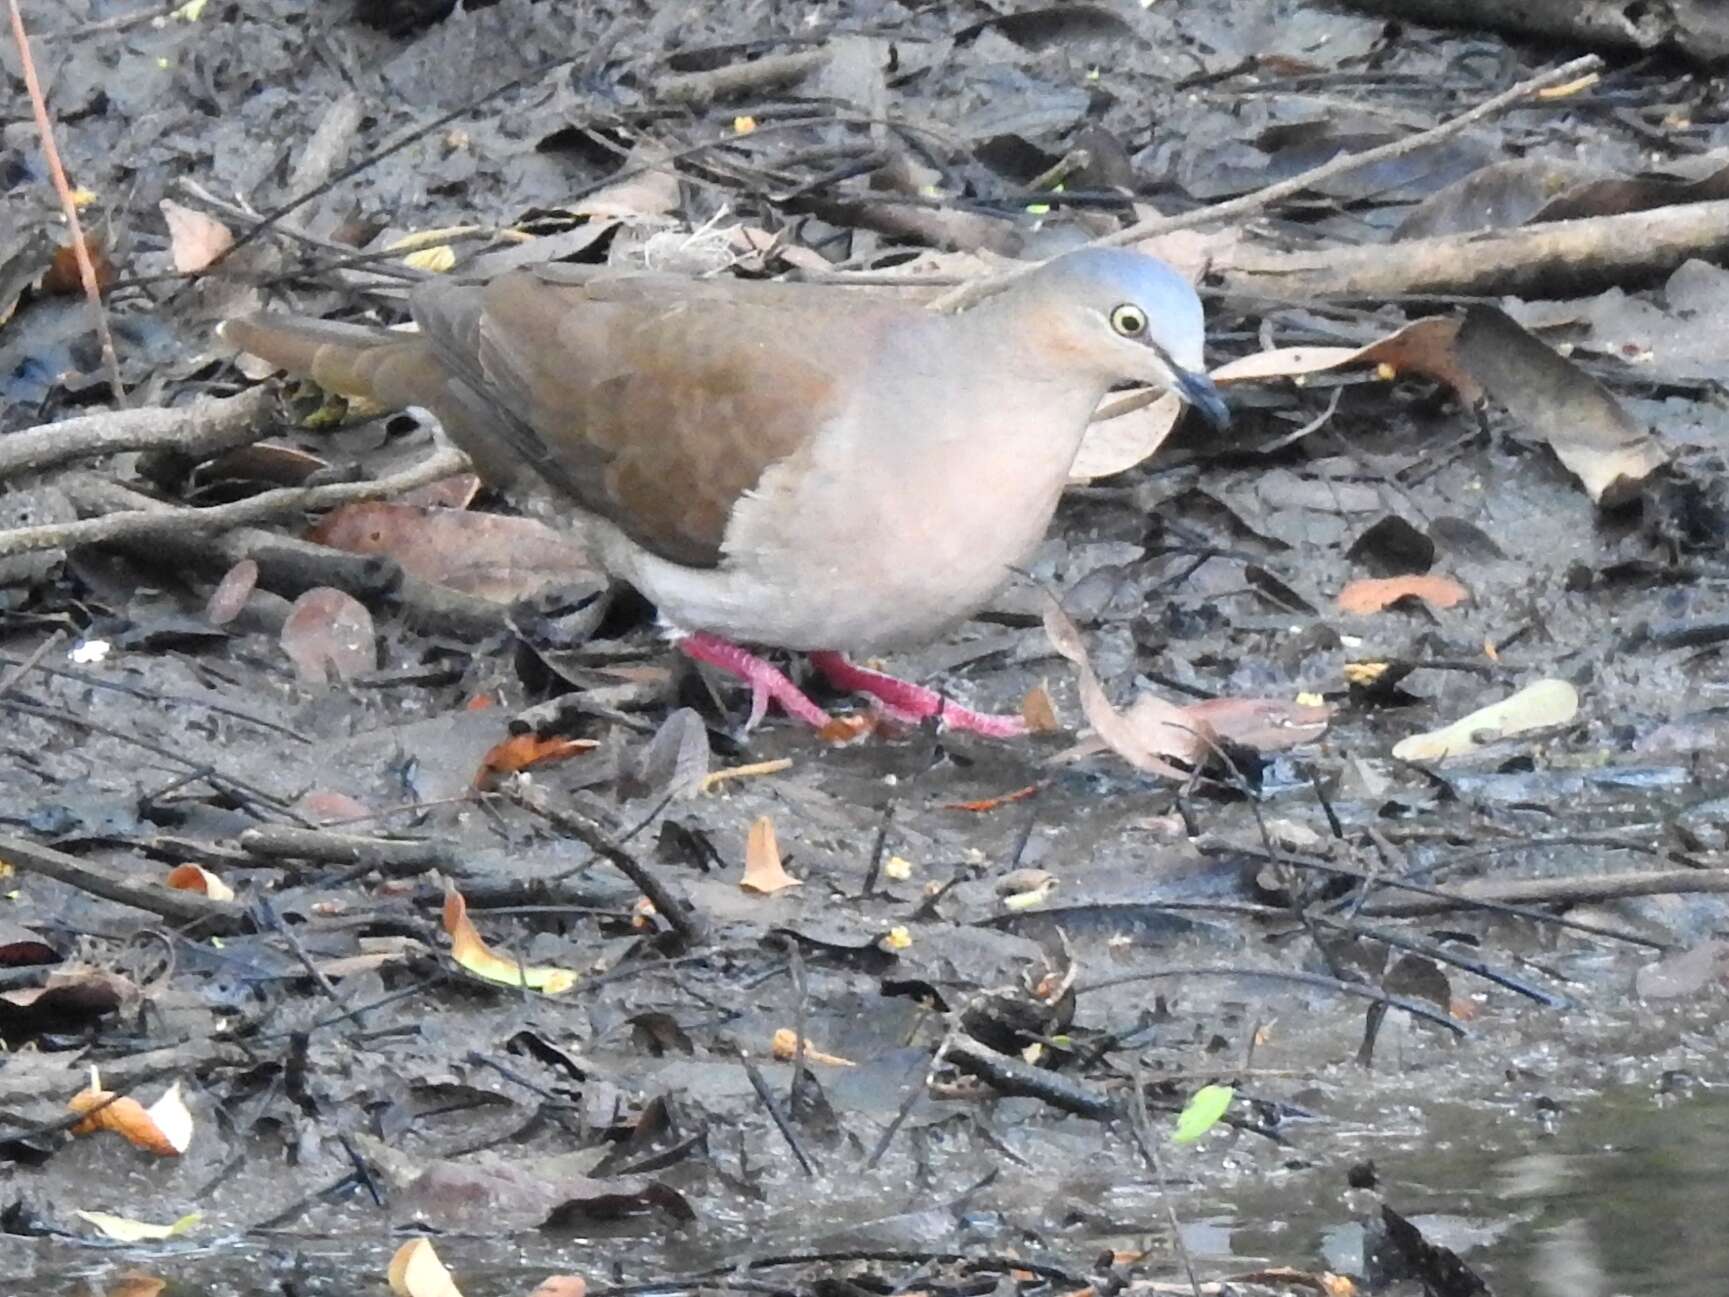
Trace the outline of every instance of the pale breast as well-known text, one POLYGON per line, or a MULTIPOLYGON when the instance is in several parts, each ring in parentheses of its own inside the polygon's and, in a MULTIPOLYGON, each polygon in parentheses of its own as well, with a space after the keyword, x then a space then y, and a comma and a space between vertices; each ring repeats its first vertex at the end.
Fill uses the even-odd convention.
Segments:
POLYGON ((1043 539, 1098 392, 1082 384, 1040 389, 1024 375, 1013 385, 908 359, 894 356, 895 389, 860 380, 857 399, 792 455, 769 468, 732 510, 718 568, 695 571, 637 551, 620 557, 630 570, 618 573, 638 586, 674 625, 743 641, 800 650, 881 651, 933 640, 984 604, 1043 539))

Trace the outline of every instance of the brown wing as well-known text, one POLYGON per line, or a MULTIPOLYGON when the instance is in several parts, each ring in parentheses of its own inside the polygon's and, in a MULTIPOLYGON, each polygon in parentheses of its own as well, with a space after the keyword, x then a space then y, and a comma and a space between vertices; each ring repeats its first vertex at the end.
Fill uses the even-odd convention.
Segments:
POLYGON ((875 332, 911 308, 804 286, 703 283, 650 275, 577 275, 551 267, 514 272, 480 288, 435 284, 416 292, 413 311, 437 357, 493 417, 484 436, 503 442, 556 488, 613 522, 644 548, 695 567, 716 565, 732 507, 771 464, 793 453, 842 407, 844 381, 875 332))

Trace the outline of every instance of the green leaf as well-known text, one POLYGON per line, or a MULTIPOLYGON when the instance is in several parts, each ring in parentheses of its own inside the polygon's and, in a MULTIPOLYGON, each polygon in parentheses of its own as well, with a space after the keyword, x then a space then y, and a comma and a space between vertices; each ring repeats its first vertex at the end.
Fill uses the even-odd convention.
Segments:
POLYGON ((1234 1087, 1209 1084, 1194 1094, 1178 1117, 1173 1138, 1177 1144, 1188 1144, 1197 1141, 1223 1117, 1234 1097, 1234 1087))

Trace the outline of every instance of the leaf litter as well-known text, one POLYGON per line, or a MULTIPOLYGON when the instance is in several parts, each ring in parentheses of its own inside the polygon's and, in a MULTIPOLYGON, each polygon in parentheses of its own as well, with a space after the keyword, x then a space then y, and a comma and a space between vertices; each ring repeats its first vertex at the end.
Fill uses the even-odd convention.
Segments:
MULTIPOLYGON (((969 1248, 952 1223, 994 1213, 1084 1287, 1093 1253, 1130 1240, 1048 1216, 1051 1201, 1155 1219, 1142 1160, 1085 1117, 1137 1093, 1171 1123, 1192 1095, 1235 1089, 1225 1123, 1165 1167, 1236 1217, 1338 1225, 1292 1156, 1319 1161, 1418 1112, 1494 1143, 1508 1094, 1585 1110, 1613 1078, 1678 1076, 1696 1064, 1663 1016, 1622 1012, 1625 935, 1707 953, 1642 975, 1645 990, 1699 1007, 1722 973, 1707 941, 1724 919, 1710 891, 1613 892, 1630 864, 1708 884, 1722 853, 1720 669, 1723 421, 1713 399, 1716 267, 1656 262, 1590 298, 1560 282, 1545 300, 1270 300, 1219 287, 1293 236, 1315 255, 1378 253, 1453 228, 1490 191, 1501 230, 1554 224, 1544 187, 1588 218, 1706 206, 1721 162, 1645 186, 1645 159, 1704 147, 1723 124, 1695 94, 1688 124, 1623 111, 1689 95, 1690 74, 1652 65, 1477 124, 1469 134, 1287 197, 1271 215, 1161 242, 1208 289, 1214 368, 1238 415, 1228 439, 1207 438, 1156 401, 1097 424, 1052 540, 982 620, 894 665, 1047 726, 1083 716, 1091 749, 984 747, 921 732, 830 749, 773 722, 743 736, 737 706, 672 669, 644 609, 599 599, 579 539, 460 478, 415 502, 333 515, 307 549, 282 522, 201 544, 76 547, 9 570, 7 697, 17 760, 0 774, 21 912, 130 971, 159 919, 174 930, 172 964, 136 969, 146 1011, 123 1014, 113 992, 6 999, 7 1104, 47 1129, 93 1032, 123 1090, 174 1050, 201 1131, 182 1181, 121 1142, 27 1134, 10 1146, 43 1200, 150 1222, 205 1212, 189 1238, 254 1226, 353 1238, 355 1151, 374 1175, 400 1144, 424 1154, 401 1199, 468 1230, 455 1272, 541 1281, 560 1229, 584 1229, 592 1276, 624 1264, 633 1278, 887 1239, 931 1259, 969 1248), (1507 916, 1387 917, 1401 886, 1553 885, 1611 889, 1507 916), (236 888, 243 929, 218 939, 168 914, 172 864, 236 888), (498 945, 461 943, 492 979, 457 978, 435 933, 453 880, 498 945), (1464 1046, 1329 986, 1274 981, 1319 968, 1474 1029, 1464 1046), (1558 138, 1591 176, 1494 176, 1558 138), (1563 1017, 1509 989, 1532 961, 1576 1003, 1563 1017), (801 886, 744 893, 740 867, 791 860, 801 886), (48 636, 56 618, 111 649, 93 665, 48 636), (501 762, 476 791, 483 754, 506 746, 581 759, 501 762), (1557 1059, 1546 1075, 1511 1079, 1510 1057, 1557 1059), (1373 1084, 1336 1071, 1355 1051, 1373 1084), (100 1204, 54 1187, 103 1185, 100 1204)), ((301 310, 387 320, 406 248, 464 270, 552 256, 702 272, 887 275, 906 293, 1146 217, 1252 189, 1338 152, 1394 140, 1498 89, 1473 70, 1482 34, 1422 32, 1317 7, 1237 14, 1185 2, 1103 22, 1058 10, 991 16, 959 34, 940 11, 894 16, 895 46, 784 29, 831 63, 756 94, 659 102, 662 78, 763 72, 736 51, 787 15, 708 13, 603 39, 573 10, 505 3, 474 15, 374 14, 396 36, 344 29, 379 54, 404 125, 447 112, 452 69, 483 50, 527 85, 319 191, 320 178, 392 135, 386 122, 318 137, 340 105, 302 60, 304 12, 189 20, 65 40, 54 95, 73 165, 122 218, 103 259, 139 281, 113 300, 124 377, 148 398, 239 379, 211 344, 206 321, 288 283, 301 310), (261 211, 312 194, 288 223, 346 251, 292 261, 258 238, 184 300, 150 280, 252 229, 252 214, 162 184, 182 172, 261 211), (903 108, 954 124, 953 138, 906 152, 879 125, 903 108), (221 112, 188 133, 176 67, 192 50, 221 112), (533 60, 595 50, 584 74, 536 79, 533 60), (202 236, 170 234, 162 201, 201 213, 202 236), (1158 60, 1170 50, 1212 62, 1182 85, 1158 60), (117 172, 137 149, 185 164, 117 172), (1350 103, 1327 98, 1326 77, 1356 76, 1350 103)), ((83 410, 96 363, 84 314, 52 297, 46 220, 21 220, 4 260, 7 428, 83 410)), ((350 469, 379 476, 428 452, 423 429, 328 415, 266 454, 189 468, 144 451, 138 477, 165 498, 207 503, 350 469)), ((84 480, 13 492, 19 526, 106 509, 84 480)), ((979 1253, 955 1262, 966 1285, 1033 1282, 979 1253)), ((930 1276, 869 1261, 857 1281, 891 1290, 930 1276)), ((1408 1184, 1439 1164, 1379 1142, 1408 1184)), ((1171 1277, 1154 1251, 1126 1278, 1171 1277)))

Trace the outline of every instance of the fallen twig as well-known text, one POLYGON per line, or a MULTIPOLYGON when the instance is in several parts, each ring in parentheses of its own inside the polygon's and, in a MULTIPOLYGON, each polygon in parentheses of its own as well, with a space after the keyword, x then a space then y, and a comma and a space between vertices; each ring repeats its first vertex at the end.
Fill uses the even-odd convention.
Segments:
POLYGON ((264 435, 260 425, 274 398, 269 388, 261 385, 231 397, 176 407, 161 407, 99 412, 8 434, 0 443, 0 480, 28 471, 41 471, 76 459, 137 450, 170 449, 201 458, 254 442, 264 435))
POLYGON ((448 843, 435 839, 401 839, 271 824, 246 830, 239 835, 238 846, 249 855, 275 862, 301 860, 374 868, 388 877, 412 877, 431 869, 459 872, 460 860, 448 843))
POLYGON ((0 557, 78 545, 225 530, 282 515, 391 496, 470 469, 466 455, 444 447, 409 469, 370 481, 273 490, 229 504, 200 509, 165 506, 159 509, 136 509, 68 523, 22 527, 0 532, 0 557))
POLYGON ((23 838, 0 834, 0 856, 18 869, 48 877, 99 897, 154 914, 175 925, 195 925, 204 933, 218 935, 240 933, 249 927, 242 907, 233 902, 215 900, 201 893, 170 888, 148 871, 128 870, 100 862, 81 859, 23 838))
MULTIPOLYGON (((1093 246, 1125 246, 1165 234, 1260 211, 1285 198, 1351 171, 1391 160, 1450 137, 1510 105, 1548 87, 1565 83, 1602 67, 1602 59, 1588 54, 1521 82, 1435 127, 1363 152, 1342 155, 1298 175, 1241 196, 1186 213, 1142 221, 1094 241, 1093 246)), ((991 278, 970 281, 932 301, 931 309, 947 311, 959 310, 998 292, 1036 268, 1030 264, 991 278)))
POLYGON ((788 54, 772 55, 707 71, 664 77, 655 86, 655 96, 662 101, 696 106, 746 90, 759 90, 794 83, 829 61, 830 53, 825 48, 788 54))
POLYGON ((1474 880, 1453 884, 1450 898, 1417 895, 1371 901, 1361 907, 1361 914, 1380 916, 1412 916, 1434 914, 1461 908, 1474 908, 1484 903, 1533 905, 1561 903, 1578 904, 1643 896, 1687 894, 1729 894, 1729 869, 1670 869, 1646 871, 1631 871, 1575 877, 1474 880))
POLYGON ((1649 278, 1668 273, 1691 257, 1713 255, 1729 245, 1729 200, 1679 204, 1665 208, 1390 243, 1289 252, 1237 248, 1219 269, 1227 290, 1242 290, 1292 300, 1345 296, 1383 299, 1403 294, 1519 295, 1571 296, 1635 278, 1649 278))

